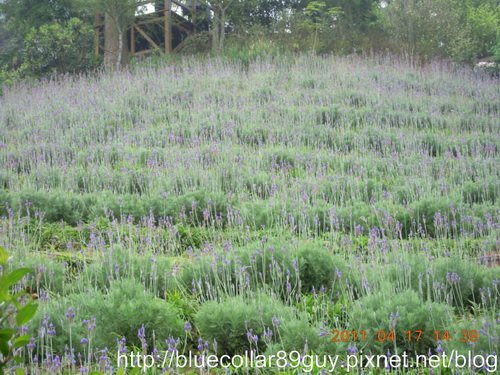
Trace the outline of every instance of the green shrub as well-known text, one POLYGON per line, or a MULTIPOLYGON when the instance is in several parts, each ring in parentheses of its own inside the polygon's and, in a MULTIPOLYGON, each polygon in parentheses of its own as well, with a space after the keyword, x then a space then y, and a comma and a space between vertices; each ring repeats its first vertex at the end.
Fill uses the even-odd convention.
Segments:
POLYGON ((259 172, 261 173, 256 173, 249 176, 245 176, 245 181, 244 183, 247 191, 254 194, 261 199, 269 199, 271 192, 271 185, 272 187, 271 179, 269 174, 265 172, 259 172))
POLYGON ((479 203, 477 204, 486 203, 490 203, 495 204, 498 193, 498 185, 494 179, 489 179, 491 180, 486 180, 473 182, 469 181, 465 183, 462 188, 462 194, 464 202, 470 204, 479 203))
POLYGON ((284 247, 278 240, 268 239, 266 243, 256 242, 235 249, 230 253, 218 253, 194 259, 183 266, 176 280, 182 288, 192 290, 193 285, 197 285, 196 290, 203 297, 207 297, 216 290, 228 292, 230 290, 257 290, 263 287, 269 288, 284 300, 293 299, 299 291, 310 293, 314 288, 317 292, 323 288, 340 296, 345 291, 347 283, 355 288, 359 287, 359 276, 352 271, 342 256, 330 254, 319 242, 303 242, 297 249, 284 247))
MULTIPOLYGON (((418 296, 417 292, 409 290, 399 293, 394 293, 386 289, 361 298, 355 302, 349 312, 349 329, 359 331, 366 330, 366 340, 362 345, 376 353, 386 353, 388 349, 392 351, 396 345, 400 350, 422 354, 427 353, 428 348, 433 346, 435 340, 431 333, 435 330, 440 330, 448 325, 452 316, 452 309, 448 305, 431 302, 423 302, 418 296), (377 339, 377 333, 380 329, 388 333, 393 329, 395 333, 395 343, 388 339, 380 343, 377 339), (425 333, 419 341, 414 340, 408 341, 406 332, 410 330, 423 330, 425 333)), ((365 353, 369 351, 365 349, 365 353)))
MULTIPOLYGON (((204 303, 200 308, 195 317, 195 322, 201 336, 210 342, 216 341, 218 354, 226 353, 231 355, 243 352, 250 349, 252 342, 253 348, 258 347, 262 352, 267 347, 263 336, 264 330, 268 328, 273 330, 273 340, 279 339, 278 328, 273 322, 273 317, 276 324, 276 318, 281 322, 290 322, 296 320, 294 311, 270 296, 259 294, 248 300, 240 296, 227 298, 222 301, 212 301, 204 303), (258 337, 257 343, 253 342, 246 335, 250 332, 258 337)), ((295 341, 293 337, 289 335, 289 343, 292 347, 298 340, 300 348, 296 349, 303 349, 303 338, 301 337, 295 341)))
POLYGON ((308 293, 315 289, 317 292, 321 287, 328 288, 332 285, 335 280, 335 265, 331 256, 326 250, 314 244, 308 244, 299 248, 297 255, 299 264, 299 275, 303 292, 308 293))
POLYGON ((445 201, 447 200, 437 199, 422 199, 412 204, 413 210, 412 219, 423 227, 426 233, 430 237, 435 237, 439 228, 436 227, 435 216, 438 213, 447 219, 448 223, 454 220, 458 223, 460 218, 457 212, 453 218, 451 207, 453 206, 459 208, 457 202, 451 200, 445 201))
POLYGON ((46 75, 54 73, 79 72, 95 68, 97 66, 97 62, 92 53, 93 37, 93 31, 91 26, 77 18, 72 18, 65 23, 54 23, 42 25, 38 28, 33 28, 25 37, 24 44, 24 48, 27 60, 27 69, 33 74, 38 76, 42 75, 46 75))
POLYGON ((57 294, 63 294, 71 280, 71 271, 68 264, 48 257, 41 254, 37 254, 18 261, 20 265, 33 269, 33 273, 26 280, 26 286, 32 293, 36 293, 40 297, 42 293, 57 294))
MULTIPOLYGON (((441 349, 448 353, 455 349, 459 354, 464 354, 470 351, 475 355, 491 356, 487 361, 491 366, 492 364, 492 355, 497 355, 500 342, 500 327, 497 318, 487 315, 475 317, 471 316, 467 316, 459 321, 454 322, 444 329, 440 329, 440 338, 444 337, 446 330, 449 335, 449 340, 441 340, 441 349)), ((493 371, 493 366, 489 369, 493 371)))
POLYGON ((160 297, 164 297, 171 284, 171 278, 172 268, 170 258, 160 255, 156 256, 152 255, 141 255, 134 252, 117 246, 112 246, 107 252, 104 258, 96 258, 84 268, 72 287, 81 290, 82 285, 89 285, 98 290, 105 291, 115 282, 123 278, 132 279, 142 286, 150 293, 160 297))
POLYGON ((264 243, 253 243, 239 249, 235 252, 235 260, 241 263, 244 267, 248 267, 250 274, 251 286, 258 287, 264 285, 270 285, 275 293, 283 297, 288 294, 293 290, 295 291, 298 284, 296 266, 296 253, 278 240, 271 239, 264 243), (289 278, 288 282, 290 285, 287 292, 287 274, 289 278))
POLYGON ((390 285, 390 292, 399 293, 408 290, 412 290, 418 293, 419 297, 426 300, 427 282, 431 283, 426 277, 430 268, 430 261, 424 254, 418 253, 417 254, 402 252, 390 252, 383 257, 383 263, 362 270, 362 276, 369 284, 371 290, 379 290, 390 285))
POLYGON ((321 125, 325 125, 334 128, 337 126, 341 118, 341 114, 338 108, 332 107, 334 108, 324 107, 325 108, 320 108, 316 110, 316 124, 321 125))
POLYGON ((190 224, 201 225, 204 221, 203 210, 208 209, 211 216, 220 215, 223 224, 227 223, 227 213, 232 202, 220 194, 213 194, 200 190, 186 193, 179 196, 171 196, 165 199, 161 197, 151 197, 128 194, 117 195, 107 191, 101 193, 77 194, 55 190, 49 193, 40 191, 30 191, 12 192, 4 190, 0 193, 0 213, 6 214, 8 206, 23 216, 27 215, 28 207, 31 213, 38 211, 44 214, 44 221, 51 223, 62 221, 69 225, 74 226, 81 222, 88 222, 95 218, 105 217, 110 212, 116 217, 131 215, 136 221, 152 212, 156 220, 161 217, 170 216, 176 221, 186 221, 190 224), (186 218, 180 217, 184 210, 186 218))
POLYGON ((267 243, 252 243, 234 250, 230 253, 218 253, 197 258, 184 265, 176 280, 182 288, 198 293, 203 298, 209 298, 214 293, 220 292, 233 294, 237 291, 243 291, 256 290, 263 286, 267 286, 282 298, 290 297, 291 292, 297 292, 298 286, 297 273, 294 264, 295 255, 277 242, 271 240, 267 243))
POLYGON ((81 293, 74 293, 61 298, 51 300, 43 306, 34 323, 34 327, 39 328, 43 323, 44 317, 55 326, 56 335, 52 340, 53 348, 56 353, 64 353, 64 347, 70 343, 70 328, 72 342, 77 346, 81 338, 91 339, 93 347, 115 350, 119 338, 126 337, 127 345, 141 347, 141 343, 137 336, 138 330, 144 325, 147 336, 148 347, 152 349, 153 331, 158 343, 171 336, 175 338, 182 336, 183 322, 179 317, 179 311, 163 300, 159 299, 144 291, 143 287, 136 280, 124 279, 112 283, 107 294, 99 291, 87 290, 81 293), (89 333, 82 320, 94 318, 96 319, 96 329, 89 333), (71 306, 76 315, 72 324, 64 315, 71 306))
POLYGON ((210 237, 209 231, 205 228, 179 224, 177 227, 177 234, 181 253, 189 248, 194 249, 200 249, 204 243, 209 241, 210 237))
POLYGON ((29 208, 31 212, 39 211, 44 214, 44 220, 47 222, 56 222, 63 221, 69 225, 75 226, 81 221, 88 221, 90 214, 91 205, 95 204, 95 198, 87 199, 82 199, 82 196, 64 192, 54 191, 50 193, 42 192, 23 192, 16 194, 11 194, 11 202, 14 209, 20 210, 23 215, 27 209, 26 202, 30 203, 29 208))
POLYGON ((444 149, 443 145, 440 141, 435 135, 431 134, 427 134, 422 141, 422 147, 427 151, 429 155, 433 157, 437 157, 442 155, 444 149))
POLYGON ((269 155, 268 160, 270 167, 275 168, 294 168, 296 165, 296 153, 286 149, 276 149, 273 153, 269 155))
POLYGON ((434 300, 442 299, 440 301, 450 303, 455 307, 462 310, 472 307, 481 302, 480 289, 487 287, 491 287, 491 284, 487 284, 488 280, 488 270, 474 263, 469 259, 462 259, 456 256, 447 258, 445 257, 435 259, 431 265, 431 277, 433 284, 428 286, 431 290, 434 300))
POLYGON ((320 342, 320 338, 317 330, 312 326, 308 320, 304 318, 300 319, 295 319, 283 321, 280 331, 281 345, 282 349, 288 352, 295 351, 303 352, 307 350, 309 352, 316 352, 320 342))
POLYGON ((41 250, 49 250, 66 251, 69 247, 74 250, 80 246, 82 242, 88 239, 88 232, 79 231, 77 228, 62 223, 49 223, 44 224, 40 229, 39 246, 41 250))

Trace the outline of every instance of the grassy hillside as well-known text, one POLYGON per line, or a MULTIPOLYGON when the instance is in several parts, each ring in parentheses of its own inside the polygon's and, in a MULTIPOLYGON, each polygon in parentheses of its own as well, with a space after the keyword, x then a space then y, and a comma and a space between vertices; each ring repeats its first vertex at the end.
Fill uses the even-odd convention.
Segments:
POLYGON ((369 59, 301 56, 293 60, 264 60, 244 66, 222 60, 185 60, 169 66, 141 67, 125 72, 52 81, 11 88, 0 100, 0 244, 13 254, 12 267, 27 265, 35 270, 17 286, 35 293, 40 305, 37 319, 26 329, 33 339, 23 351, 27 369, 56 373, 96 370, 113 374, 119 352, 162 353, 170 348, 186 353, 239 354, 252 349, 261 354, 275 354, 281 350, 320 354, 408 352, 422 354, 469 350, 485 356, 498 353, 500 332, 498 247, 499 207, 500 86, 497 80, 437 63, 419 69, 392 58, 369 59), (425 331, 418 341, 412 334, 417 330, 425 331))

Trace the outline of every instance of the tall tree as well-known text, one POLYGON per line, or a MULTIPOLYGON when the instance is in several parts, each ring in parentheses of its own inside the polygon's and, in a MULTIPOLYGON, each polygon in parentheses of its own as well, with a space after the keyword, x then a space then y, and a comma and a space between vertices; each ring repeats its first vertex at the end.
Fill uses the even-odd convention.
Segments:
POLYGON ((125 34, 128 28, 133 22, 137 8, 137 0, 81 0, 80 5, 94 11, 105 15, 105 40, 104 63, 107 68, 120 69, 124 62, 124 58, 127 48, 125 34))
POLYGON ((225 35, 225 31, 227 19, 227 12, 230 6, 233 4, 235 0, 207 0, 207 4, 211 9, 213 13, 213 18, 211 27, 212 39, 212 48, 214 52, 219 53, 223 51, 224 47, 225 35))
POLYGON ((2 45, 0 49, 0 62, 14 68, 20 65, 23 59, 23 49, 24 41, 32 29, 37 29, 44 25, 52 23, 64 23, 75 17, 85 20, 85 13, 77 10, 74 6, 73 0, 2 0, 0 3, 0 10, 1 18, 0 29, 2 45))
POLYGON ((5 17, 6 27, 19 35, 23 36, 29 33, 32 28, 37 28, 43 25, 55 22, 65 22, 74 17, 84 18, 84 12, 76 8, 73 0, 4 0, 0 5, 0 10, 5 17))
POLYGON ((453 6, 453 0, 390 0, 385 8, 380 8, 379 13, 379 18, 382 26, 400 47, 400 49, 425 59, 439 56, 444 57, 448 56, 450 47, 456 35, 460 29, 460 14, 458 9, 453 6))
POLYGON ((24 41, 24 53, 26 60, 23 66, 27 74, 38 76, 43 76, 55 73, 72 73, 84 71, 95 67, 97 62, 93 54, 94 31, 92 25, 88 24, 77 18, 73 18, 68 21, 63 23, 59 23, 55 22, 43 25, 38 28, 33 28, 27 35, 24 41))

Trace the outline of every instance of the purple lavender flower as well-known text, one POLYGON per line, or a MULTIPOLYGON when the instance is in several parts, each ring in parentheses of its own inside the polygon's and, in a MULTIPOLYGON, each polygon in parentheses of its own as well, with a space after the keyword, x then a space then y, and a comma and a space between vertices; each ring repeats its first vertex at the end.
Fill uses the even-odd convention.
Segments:
POLYGON ((144 340, 145 340, 145 329, 144 324, 142 324, 140 329, 138 331, 137 336, 141 342, 144 340))
POLYGON ((65 313, 65 316, 69 322, 70 323, 72 323, 75 317, 75 313, 72 307, 69 307, 65 313))
POLYGON ((205 222, 209 220, 210 216, 210 212, 207 207, 203 211, 203 219, 205 222))
POLYGON ((82 322, 86 329, 86 331, 90 333, 91 332, 95 330, 96 326, 96 319, 97 318, 93 317, 90 319, 84 319, 82 322))
POLYGON ((447 272, 446 276, 446 280, 451 284, 456 284, 460 281, 460 277, 457 273, 453 272, 447 272))
POLYGON ((357 348, 355 343, 351 343, 348 345, 347 352, 348 354, 352 355, 357 353, 358 352, 358 348, 357 348))
POLYGON ((30 337, 29 342, 26 346, 30 352, 36 348, 36 341, 34 337, 30 337))
POLYGON ((126 338, 124 337, 120 338, 122 339, 117 340, 118 346, 118 350, 120 354, 124 354, 127 353, 126 342, 126 338))
POLYGON ((47 328, 47 335, 51 336, 55 336, 56 335, 56 331, 55 326, 51 323, 50 322, 47 328))
POLYGON ((342 271, 340 271, 336 266, 335 271, 335 275, 337 279, 341 279, 342 275, 342 271))
POLYGON ((319 333, 319 337, 324 337, 330 334, 330 331, 327 329, 323 327, 321 327, 319 333))
POLYGON ((199 339, 198 337, 198 343, 197 347, 198 351, 202 352, 208 348, 208 342, 204 340, 200 337, 199 339))
POLYGON ((281 323, 279 319, 275 316, 272 317, 272 322, 273 326, 278 327, 279 327, 281 323))
POLYGON ((438 347, 437 345, 436 351, 438 354, 442 354, 444 350, 442 347, 442 343, 440 339, 438 342, 438 347))
POLYGON ((61 367, 61 360, 59 356, 57 354, 53 359, 51 367, 56 370, 60 369, 61 367))
POLYGON ((179 351, 178 350, 177 348, 180 342, 180 340, 178 339, 176 340, 172 337, 169 338, 165 340, 165 342, 167 344, 168 348, 167 350, 172 353, 175 352, 179 351))
POLYGON ((269 342, 272 340, 273 335, 273 331, 268 327, 267 326, 264 330, 263 336, 266 341, 269 342))
POLYGON ((257 344, 259 339, 258 335, 254 334, 252 329, 249 329, 247 332, 247 337, 251 344, 252 343, 257 344))

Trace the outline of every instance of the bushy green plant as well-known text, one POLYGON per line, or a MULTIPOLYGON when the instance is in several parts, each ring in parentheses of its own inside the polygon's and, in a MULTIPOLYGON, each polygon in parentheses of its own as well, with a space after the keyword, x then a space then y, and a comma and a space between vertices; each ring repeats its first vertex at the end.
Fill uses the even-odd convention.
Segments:
POLYGON ((459 215, 452 212, 452 207, 458 207, 458 203, 453 200, 446 200, 434 198, 430 198, 424 199, 418 201, 413 204, 414 210, 412 216, 413 221, 422 227, 428 237, 435 237, 439 231, 444 229, 439 227, 439 223, 435 221, 436 214, 441 215, 449 222, 454 221, 459 222, 459 215))
POLYGON ((214 294, 226 293, 231 294, 253 290, 266 286, 283 298, 289 298, 291 293, 298 290, 298 275, 294 261, 295 257, 294 252, 287 249, 277 241, 270 240, 264 244, 257 242, 235 249, 229 253, 217 253, 199 257, 184 265, 175 279, 182 288, 198 293, 203 298, 212 298, 214 294))
MULTIPOLYGON (((273 333, 272 340, 280 340, 280 324, 286 322, 290 324, 297 319, 293 310, 272 297, 264 294, 258 294, 249 299, 239 296, 227 298, 221 301, 210 301, 202 304, 195 317, 195 322, 201 336, 210 342, 217 341, 217 353, 235 354, 242 353, 247 349, 258 347, 260 351, 266 349, 266 341, 264 337, 264 330, 270 329, 273 333), (258 336, 255 340, 249 337, 249 333, 258 336)), ((304 337, 292 337, 290 332, 288 344, 292 346, 298 343, 300 347, 295 349, 303 349, 304 337)))
POLYGON ((153 213, 155 218, 170 216, 177 221, 184 221, 193 225, 202 225, 205 221, 203 212, 207 209, 212 219, 218 214, 223 225, 227 222, 227 213, 232 204, 220 194, 211 194, 203 190, 192 191, 178 196, 170 196, 165 199, 159 195, 151 197, 134 194, 125 194, 117 195, 107 191, 96 194, 77 194, 68 192, 54 191, 50 193, 38 191, 28 191, 14 192, 3 190, 0 193, 2 200, 0 204, 0 212, 6 213, 8 207, 19 213, 23 216, 27 215, 28 209, 32 213, 39 211, 44 213, 44 221, 49 222, 58 222, 62 221, 69 225, 75 226, 81 222, 87 222, 95 218, 105 217, 107 213, 111 213, 117 218, 130 215, 136 220, 153 213))
POLYGON ((385 353, 389 350, 394 351, 395 347, 400 351, 415 352, 421 354, 427 353, 428 348, 434 344, 435 340, 432 334, 435 330, 440 330, 447 327, 453 315, 451 307, 443 303, 423 302, 415 291, 409 290, 399 293, 395 293, 385 288, 375 293, 361 298, 355 302, 349 312, 349 329, 359 331, 366 330, 366 341, 359 343, 358 348, 363 347, 363 352, 385 353), (418 340, 408 340, 407 331, 422 330, 425 334, 418 340), (394 341, 388 337, 390 331, 394 330, 394 341), (386 332, 378 337, 378 330, 386 332))
POLYGON ((431 264, 428 256, 420 253, 415 254, 411 253, 389 253, 381 266, 385 275, 382 280, 379 267, 368 270, 367 274, 368 280, 371 284, 379 283, 385 281, 389 281, 393 291, 398 293, 410 289, 418 293, 421 298, 427 298, 426 293, 428 290, 428 276, 431 264))
POLYGON ((257 60, 275 57, 279 56, 282 52, 282 48, 275 43, 272 39, 253 34, 253 37, 246 35, 243 39, 236 36, 229 39, 226 47, 222 56, 233 61, 240 62, 245 69, 248 69, 249 65, 257 60))
POLYGON ((488 314, 476 317, 472 316, 467 316, 464 318, 453 322, 445 329, 440 330, 440 335, 441 341, 434 346, 447 353, 451 353, 453 349, 460 354, 464 354, 470 351, 475 355, 483 355, 485 359, 489 357, 487 361, 489 365, 489 370, 494 370, 493 365, 492 356, 497 355, 497 351, 500 343, 500 326, 496 318, 488 314))
POLYGON ((494 62, 498 65, 496 66, 500 66, 500 30, 497 30, 496 43, 491 49, 491 54, 492 52, 494 62))
MULTIPOLYGON (((313 289, 317 291, 322 288, 329 288, 334 282, 336 278, 335 273, 335 265, 331 256, 326 249, 320 247, 316 244, 307 244, 300 247, 297 254, 299 266, 299 275, 303 292, 310 293, 313 289)), ((342 264, 339 268, 344 268, 342 264)))
POLYGON ((204 243, 209 241, 210 237, 209 231, 203 227, 199 227, 179 224, 176 228, 177 228, 177 234, 181 253, 189 248, 194 249, 200 249, 204 243))
POLYGON ((15 70, 9 69, 8 67, 0 66, 0 97, 2 96, 6 88, 10 87, 14 84, 23 81, 21 80, 26 80, 27 70, 26 66, 22 64, 22 66, 15 70))
POLYGON ((151 254, 138 254, 132 251, 116 246, 112 246, 104 257, 95 259, 89 264, 85 266, 71 287, 81 291, 83 285, 90 285, 98 290, 104 291, 110 287, 113 283, 123 278, 133 279, 150 293, 160 297, 164 297, 172 282, 171 279, 172 272, 171 259, 161 255, 156 256, 151 254))
POLYGON ((63 294, 67 289, 68 284, 70 283, 72 278, 70 265, 60 260, 50 258, 42 254, 39 254, 17 261, 20 265, 34 270, 26 280, 25 285, 31 292, 40 296, 40 294, 63 294))
POLYGON ((487 282, 487 278, 488 270, 469 259, 462 259, 456 256, 450 257, 442 257, 434 260, 431 265, 431 278, 433 281, 433 285, 429 285, 434 300, 441 299, 442 302, 447 302, 451 304, 462 311, 478 304, 481 302, 481 295, 480 290, 486 287, 491 287, 491 284, 487 282))
POLYGON ((319 346, 321 339, 318 332, 312 324, 304 317, 300 319, 295 319, 283 321, 280 331, 280 342, 282 349, 289 352, 293 351, 306 352, 315 352, 319 346))
POLYGON ((77 18, 73 18, 63 24, 57 23, 45 24, 36 29, 34 28, 26 35, 24 44, 27 61, 26 62, 29 71, 38 76, 52 73, 79 72, 97 67, 97 62, 93 55, 92 50, 94 33, 91 26, 77 18))
POLYGON ((59 251, 67 251, 69 248, 74 249, 80 245, 83 240, 88 240, 88 233, 81 231, 74 227, 60 223, 50 223, 50 222, 43 225, 40 229, 40 233, 39 244, 40 248, 44 250, 47 249, 59 251))
POLYGON ((82 293, 74 293, 58 299, 51 300, 42 308, 37 317, 34 327, 40 327, 44 320, 50 322, 55 326, 56 334, 52 339, 53 350, 59 353, 64 352, 64 348, 69 342, 71 336, 73 343, 79 343, 82 338, 87 338, 92 341, 92 345, 101 349, 106 347, 111 350, 116 349, 117 339, 125 337, 129 346, 142 347, 138 334, 139 329, 144 325, 148 347, 153 349, 153 335, 159 344, 169 337, 177 338, 182 336, 183 322, 180 318, 177 308, 145 291, 143 286, 134 279, 122 279, 112 283, 108 293, 90 290, 82 293), (95 318, 97 328, 90 332, 87 325, 82 321, 95 318), (76 315, 73 319, 69 319, 65 314, 71 306, 76 315))
POLYGON ((462 194, 464 202, 471 204, 478 203, 483 203, 490 202, 495 205, 499 189, 498 184, 495 183, 494 179, 485 179, 485 180, 473 182, 470 181, 464 184, 462 190, 462 194))

